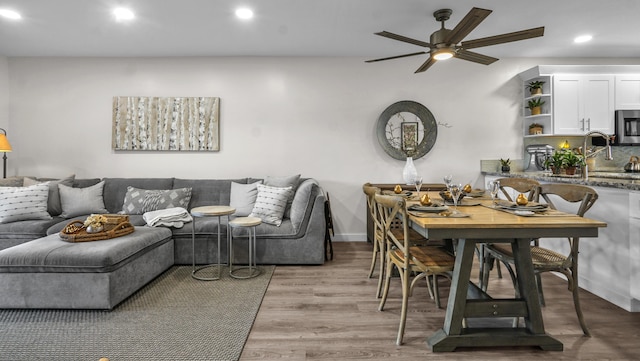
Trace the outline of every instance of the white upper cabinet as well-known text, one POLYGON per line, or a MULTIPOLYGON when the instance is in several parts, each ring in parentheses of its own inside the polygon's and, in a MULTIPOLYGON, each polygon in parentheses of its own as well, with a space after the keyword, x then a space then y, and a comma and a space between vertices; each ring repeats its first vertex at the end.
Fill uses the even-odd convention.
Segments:
POLYGON ((568 135, 575 134, 584 134, 590 131, 600 131, 607 134, 614 134, 614 75, 589 75, 559 74, 553 76, 553 122, 554 134, 568 135))
POLYGON ((617 75, 615 78, 615 109, 626 110, 634 109, 636 110, 640 109, 640 74, 633 74, 631 75, 617 75))

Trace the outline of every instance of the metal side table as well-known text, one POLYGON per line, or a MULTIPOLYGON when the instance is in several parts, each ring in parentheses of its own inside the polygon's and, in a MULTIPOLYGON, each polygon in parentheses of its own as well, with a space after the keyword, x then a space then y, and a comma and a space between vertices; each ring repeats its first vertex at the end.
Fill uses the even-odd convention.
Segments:
POLYGON ((232 228, 246 228, 248 241, 248 257, 247 266, 236 267, 234 270, 233 263, 233 237, 232 230, 229 234, 229 270, 230 276, 234 278, 245 279, 258 276, 261 272, 261 270, 257 268, 255 255, 256 251, 256 227, 262 223, 261 219, 256 217, 238 217, 229 222, 229 226, 232 228))
MULTIPOLYGON (((221 242, 221 220, 222 216, 227 216, 227 224, 229 224, 229 215, 235 213, 236 209, 229 206, 203 206, 191 209, 191 214, 193 218, 192 231, 192 277, 195 279, 205 281, 219 280, 221 276, 221 242), (195 259, 195 237, 196 219, 205 217, 218 217, 217 250, 217 264, 210 264, 196 268, 195 259), (197 272, 210 267, 217 267, 217 277, 202 277, 197 275, 197 272)), ((229 234, 229 230, 227 225, 227 234, 229 234)))

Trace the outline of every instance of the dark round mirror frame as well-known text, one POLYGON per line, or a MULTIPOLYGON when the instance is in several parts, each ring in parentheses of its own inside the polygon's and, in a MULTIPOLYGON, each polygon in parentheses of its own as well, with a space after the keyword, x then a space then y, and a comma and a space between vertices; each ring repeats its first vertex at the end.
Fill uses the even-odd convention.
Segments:
POLYGON ((386 108, 379 117, 377 124, 377 134, 378 140, 385 152, 395 159, 404 160, 411 155, 415 159, 419 159, 430 151, 436 142, 437 134, 437 123, 434 116, 426 107, 419 103, 412 101, 399 101, 386 108), (415 114, 420 120, 423 126, 424 133, 422 141, 418 145, 415 154, 408 154, 401 149, 393 147, 389 142, 386 136, 386 128, 389 121, 394 115, 402 112, 409 112, 415 114))

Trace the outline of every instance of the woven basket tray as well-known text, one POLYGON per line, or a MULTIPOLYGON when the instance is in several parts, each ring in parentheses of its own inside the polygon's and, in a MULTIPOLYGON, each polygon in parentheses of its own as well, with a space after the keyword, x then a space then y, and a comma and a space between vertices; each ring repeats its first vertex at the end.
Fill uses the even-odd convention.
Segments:
POLYGON ((64 240, 71 242, 81 242, 103 240, 123 236, 134 232, 134 228, 127 215, 105 214, 103 215, 107 220, 103 225, 103 231, 92 233, 88 233, 82 221, 76 220, 69 223, 60 233, 60 237, 64 240))

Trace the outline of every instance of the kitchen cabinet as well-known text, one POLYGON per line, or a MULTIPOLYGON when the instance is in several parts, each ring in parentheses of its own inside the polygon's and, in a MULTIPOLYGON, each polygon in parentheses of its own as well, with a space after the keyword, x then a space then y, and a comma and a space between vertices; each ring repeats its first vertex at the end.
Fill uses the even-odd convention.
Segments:
POLYGON ((637 300, 640 300, 640 192, 630 192, 629 199, 629 212, 630 256, 632 261, 631 264, 631 279, 630 286, 631 284, 630 292, 631 296, 637 300))
POLYGON ((614 134, 614 75, 589 75, 561 74, 553 76, 553 96, 554 100, 553 115, 553 133, 564 135, 578 135, 597 130, 607 134, 614 134))
POLYGON ((618 110, 634 109, 636 110, 640 109, 640 74, 631 74, 629 75, 617 75, 615 78, 615 109, 618 110))

